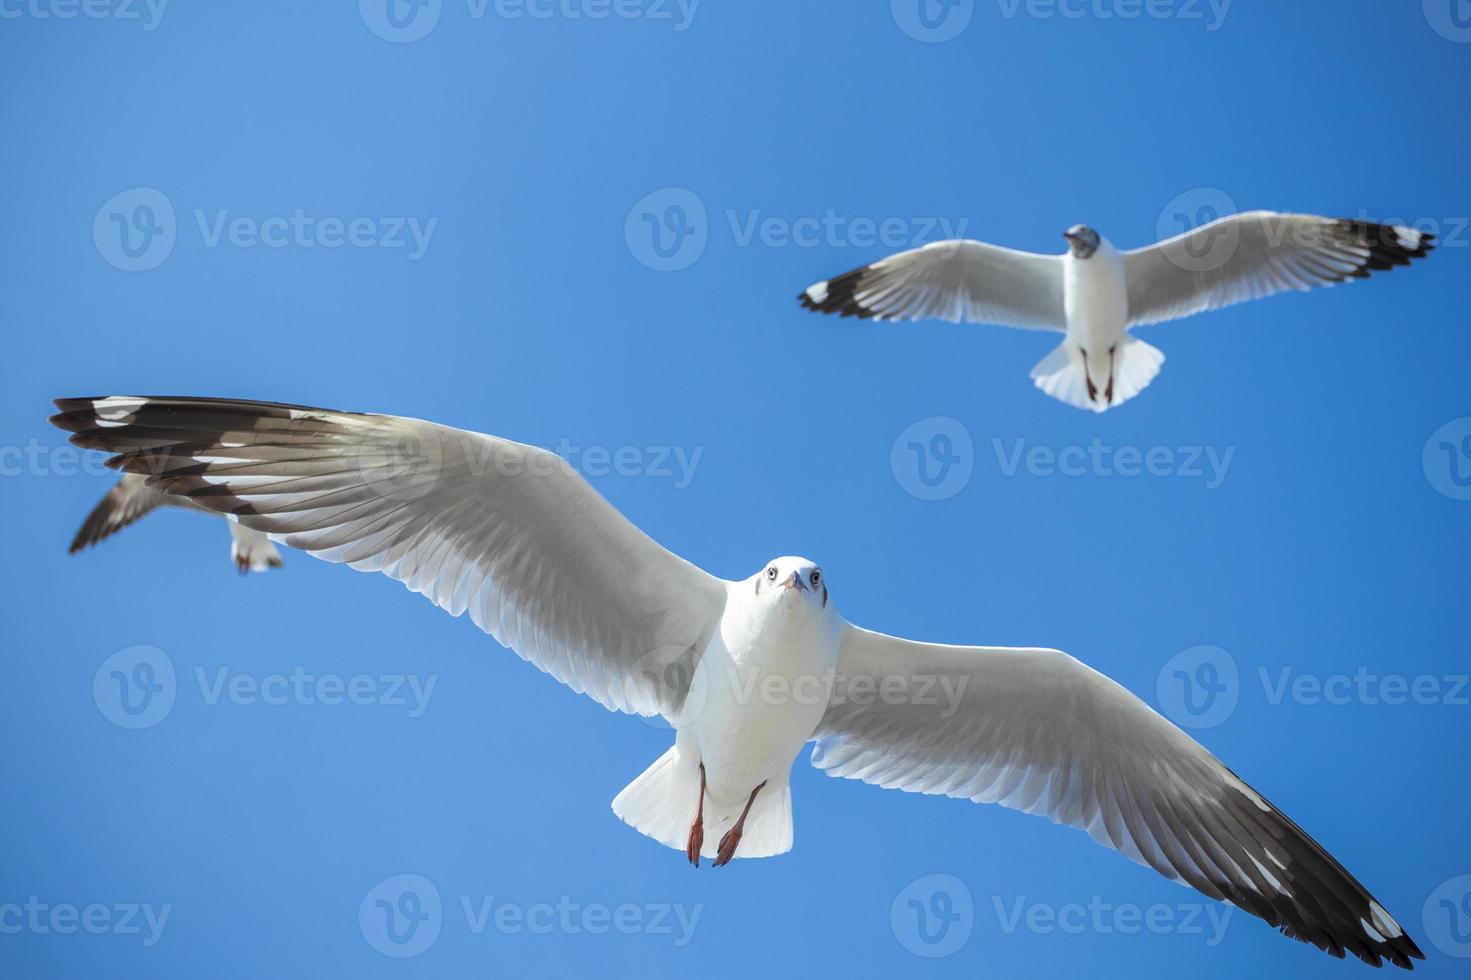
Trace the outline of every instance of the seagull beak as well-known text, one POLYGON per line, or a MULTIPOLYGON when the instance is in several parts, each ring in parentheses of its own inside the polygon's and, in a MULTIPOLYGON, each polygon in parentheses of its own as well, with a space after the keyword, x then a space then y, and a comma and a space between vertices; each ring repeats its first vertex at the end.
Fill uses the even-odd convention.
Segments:
POLYGON ((1070 243, 1076 244, 1078 236, 1070 231, 1063 231, 1062 236, 1070 243))
POLYGON ((800 576, 798 572, 794 571, 780 586, 784 589, 797 589, 801 591, 807 591, 807 586, 800 576))

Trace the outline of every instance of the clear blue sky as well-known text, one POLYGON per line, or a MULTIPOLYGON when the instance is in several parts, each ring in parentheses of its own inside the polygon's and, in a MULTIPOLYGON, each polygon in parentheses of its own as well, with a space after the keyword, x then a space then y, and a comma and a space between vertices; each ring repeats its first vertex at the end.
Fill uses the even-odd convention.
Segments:
POLYGON ((5 976, 444 977, 610 970, 654 975, 1054 975, 1365 976, 1236 912, 1217 938, 1197 897, 1064 828, 998 808, 899 794, 795 770, 796 848, 788 857, 697 871, 613 818, 608 801, 668 745, 670 734, 571 694, 475 630, 389 582, 289 553, 282 571, 237 579, 219 523, 177 511, 155 516, 85 556, 66 556, 70 535, 113 477, 77 464, 45 421, 51 396, 127 392, 231 395, 414 415, 550 446, 637 450, 597 488, 663 543, 719 575, 743 578, 778 553, 820 559, 842 612, 869 627, 941 641, 1061 646, 1177 716, 1201 708, 1199 738, 1357 874, 1431 955, 1424 976, 1462 976, 1471 947, 1466 759, 1471 740, 1466 552, 1471 540, 1467 385, 1468 131, 1454 107, 1471 79, 1471 42, 1446 3, 1164 4, 1132 20, 1128 0, 1048 5, 977 0, 928 23, 901 0, 699 5, 626 0, 601 20, 595 0, 536 6, 437 0, 410 22, 372 2, 227 4, 98 5, 70 20, 64 0, 2 0, 0 24, 4 386, 0 386, 6 627, 0 839, 0 963, 5 976), (792 298, 806 284, 883 255, 946 227, 1011 246, 1061 252, 1060 230, 1082 220, 1129 248, 1228 206, 1418 220, 1447 239, 1426 263, 1373 281, 1148 329, 1169 360, 1149 391, 1100 417, 1043 397, 1026 376, 1054 339, 991 327, 861 325, 802 313, 792 298), (375 698, 395 675, 434 686, 417 718, 408 704, 262 703, 247 687, 298 672, 308 693, 363 673, 375 698), (147 728, 121 728, 108 683, 140 644, 174 672, 171 709, 147 728), (372 924, 403 873, 433 883, 440 931, 410 959, 372 924), (918 422, 922 440, 944 431, 961 460, 945 500, 926 500, 897 436, 918 422), (1063 454, 1094 446, 1155 454, 1161 475, 1124 476, 1088 455, 1076 477, 1012 459, 1017 449, 1063 454), (688 482, 650 446, 701 454, 688 482), (910 898, 951 926, 920 936, 910 898), (1180 693, 1207 660, 1221 690, 1180 693), (133 903, 169 917, 154 934, 133 903), (665 222, 658 251, 643 215, 665 222))

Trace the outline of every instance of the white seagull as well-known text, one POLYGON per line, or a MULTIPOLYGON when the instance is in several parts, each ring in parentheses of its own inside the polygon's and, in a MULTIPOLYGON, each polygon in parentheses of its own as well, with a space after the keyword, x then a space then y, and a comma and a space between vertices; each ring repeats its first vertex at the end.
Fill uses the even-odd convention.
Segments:
POLYGON ((617 795, 612 808, 627 823, 694 862, 777 856, 793 846, 790 768, 807 741, 816 740, 812 763, 829 773, 897 789, 1003 804, 1074 827, 1165 876, 1231 903, 1328 952, 1407 967, 1422 953, 1390 914, 1315 841, 1196 742, 1115 682, 1057 650, 948 646, 896 638, 853 626, 839 614, 824 570, 803 557, 775 558, 741 581, 722 581, 666 550, 631 524, 554 453, 498 438, 405 418, 246 401, 179 397, 60 398, 54 421, 80 447, 114 453, 108 464, 322 559, 389 575, 456 616, 468 612, 475 624, 545 672, 613 710, 667 718, 676 732, 673 746, 617 795))
POLYGON ((1155 378, 1165 357, 1158 349, 1128 334, 1131 328, 1171 320, 1294 289, 1303 291, 1407 264, 1433 249, 1434 236, 1409 227, 1306 215, 1257 211, 1226 217, 1145 248, 1122 253, 1090 226, 1075 225, 1063 233, 1070 246, 1064 255, 1041 255, 970 240, 945 240, 900 253, 809 287, 797 297, 807 310, 882 320, 936 319, 1065 332, 1064 341, 1032 369, 1035 386, 1067 404, 1102 412, 1135 396, 1155 378))
MULTIPOLYGON (((69 553, 74 554, 111 536, 159 507, 178 507, 210 514, 214 513, 184 497, 166 493, 150 485, 144 476, 126 473, 119 482, 102 498, 85 519, 69 546, 69 553)), ((282 566, 282 560, 275 546, 265 534, 232 521, 227 521, 231 536, 231 559, 240 574, 282 566)))

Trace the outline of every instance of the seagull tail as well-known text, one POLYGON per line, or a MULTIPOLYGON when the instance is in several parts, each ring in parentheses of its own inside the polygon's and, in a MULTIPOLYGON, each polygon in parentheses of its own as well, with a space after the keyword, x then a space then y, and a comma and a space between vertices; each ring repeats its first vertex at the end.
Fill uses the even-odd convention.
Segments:
MULTIPOLYGON (((650 838, 679 851, 685 851, 700 795, 699 765, 694 751, 682 750, 678 742, 616 796, 611 807, 621 820, 650 838)), ((735 858, 754 858, 774 856, 790 851, 794 837, 789 783, 783 778, 780 786, 767 786, 759 793, 749 813, 735 858)), ((715 858, 722 835, 735 824, 744 802, 726 807, 707 796, 704 803, 704 835, 701 857, 715 858)))
POLYGON ((1076 344, 1064 341, 1032 369, 1031 375, 1036 386, 1048 395, 1073 406, 1101 413, 1134 397, 1153 381, 1165 359, 1164 354, 1148 343, 1126 335, 1121 342, 1111 363, 1112 375, 1091 377, 1083 354, 1076 344))
POLYGON ((247 571, 258 572, 271 568, 281 567, 283 562, 278 550, 265 533, 246 527, 231 519, 229 525, 232 537, 231 546, 231 558, 242 573, 247 571))

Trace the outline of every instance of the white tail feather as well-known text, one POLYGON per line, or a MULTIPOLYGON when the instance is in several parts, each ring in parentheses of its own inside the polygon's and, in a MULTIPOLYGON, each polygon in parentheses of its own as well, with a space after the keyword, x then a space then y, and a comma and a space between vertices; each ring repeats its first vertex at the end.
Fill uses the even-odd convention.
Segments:
MULTIPOLYGON (((678 742, 616 796, 611 806, 617 816, 636 830, 667 846, 684 852, 698 804, 700 785, 698 762, 693 751, 682 751, 678 742)), ((790 851, 794 837, 789 780, 784 772, 778 787, 773 779, 761 790, 749 812, 735 858, 752 858, 773 856, 790 851)), ((704 803, 704 835, 701 857, 715 858, 722 835, 734 825, 745 802, 720 803, 707 796, 704 803)))
POLYGON ((1113 362, 1112 401, 1107 398, 1109 378, 1094 378, 1094 395, 1090 392, 1084 358, 1076 344, 1065 342, 1052 351, 1032 369, 1031 376, 1039 389, 1051 396, 1070 405, 1100 413, 1131 399, 1151 383, 1157 375, 1165 359, 1163 353, 1149 344, 1128 335, 1121 342, 1113 362))

